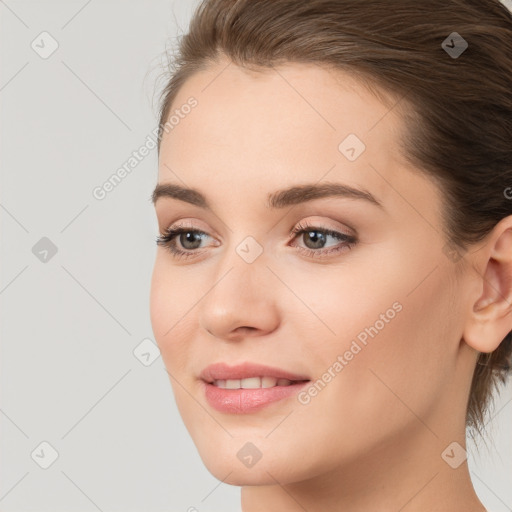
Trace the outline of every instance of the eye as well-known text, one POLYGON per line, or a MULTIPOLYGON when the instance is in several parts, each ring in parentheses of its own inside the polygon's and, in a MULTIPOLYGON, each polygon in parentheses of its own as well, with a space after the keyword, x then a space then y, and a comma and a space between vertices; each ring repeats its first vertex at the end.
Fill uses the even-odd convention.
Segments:
POLYGON ((157 245, 162 246, 169 250, 174 257, 178 259, 197 255, 199 246, 202 240, 210 235, 202 231, 181 225, 167 229, 164 234, 159 235, 156 240, 157 245), (180 244, 185 250, 180 249, 177 245, 177 239, 180 244))
MULTIPOLYGON (((308 225, 299 224, 291 230, 289 235, 299 239, 301 234, 307 247, 295 246, 299 252, 311 257, 322 257, 351 249, 357 242, 356 236, 350 235, 325 228, 308 225), (339 243, 332 247, 325 249, 328 238, 336 239, 339 243)), ((209 236, 206 232, 182 225, 179 225, 175 227, 167 229, 165 233, 157 237, 156 244, 165 247, 176 259, 187 258, 198 255, 201 251, 198 250, 203 240, 209 236), (178 242, 183 249, 178 247, 178 242)))
POLYGON ((294 238, 299 238, 301 234, 306 247, 296 246, 299 251, 310 257, 321 257, 349 250, 357 243, 357 237, 318 226, 306 225, 299 224, 291 230, 290 235, 294 235, 294 238), (332 238, 340 242, 332 247, 325 249, 328 238, 332 238))

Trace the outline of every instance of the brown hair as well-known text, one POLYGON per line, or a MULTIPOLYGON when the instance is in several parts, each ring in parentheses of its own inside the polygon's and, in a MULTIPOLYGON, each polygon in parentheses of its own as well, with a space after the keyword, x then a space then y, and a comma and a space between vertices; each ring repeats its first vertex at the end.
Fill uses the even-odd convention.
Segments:
MULTIPOLYGON (((180 37, 178 52, 170 62, 171 77, 161 94, 158 148, 173 101, 181 87, 190 76, 216 62, 221 55, 248 69, 270 69, 275 65, 290 63, 310 63, 350 72, 383 101, 383 91, 391 98, 399 99, 398 111, 403 114, 407 129, 402 145, 406 158, 438 183, 444 198, 444 234, 448 245, 460 256, 472 244, 483 240, 501 219, 512 214, 512 203, 503 191, 512 184, 512 14, 497 0, 365 0, 203 0, 198 6, 191 21, 188 33, 180 37), (449 54, 449 48, 454 47, 453 32, 460 34, 469 47, 460 55, 449 54)), ((475 370, 467 406, 466 425, 480 432, 494 391, 505 382, 510 370, 512 331, 492 353, 480 353, 475 370)))

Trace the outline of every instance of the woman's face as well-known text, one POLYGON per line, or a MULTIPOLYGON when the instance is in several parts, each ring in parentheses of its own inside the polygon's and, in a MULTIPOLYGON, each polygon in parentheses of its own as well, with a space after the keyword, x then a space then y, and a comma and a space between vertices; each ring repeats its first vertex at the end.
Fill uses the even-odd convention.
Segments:
POLYGON ((173 102, 171 128, 163 137, 160 155, 158 185, 174 185, 156 199, 155 205, 160 232, 181 226, 186 233, 174 236, 168 245, 187 254, 178 258, 165 246, 158 246, 151 287, 151 321, 182 418, 208 470, 218 478, 234 485, 297 482, 334 470, 366 464, 377 454, 399 456, 398 444, 429 446, 438 461, 444 448, 461 433, 474 353, 461 339, 464 328, 464 279, 454 280, 455 264, 441 235, 441 196, 436 186, 402 159, 398 143, 404 127, 399 117, 348 75, 296 63, 263 73, 248 72, 224 61, 188 79, 173 102), (265 365, 273 369, 245 369, 247 373, 202 373, 209 365, 265 365), (309 382, 273 387, 279 375, 275 368, 309 382), (262 385, 256 377, 263 377, 264 389, 222 389, 262 385), (178 186, 197 191, 172 197, 178 186), (339 186, 338 194, 324 195, 329 184, 339 186), (343 186, 360 192, 343 194, 343 186), (214 378, 231 382, 208 384, 214 378))

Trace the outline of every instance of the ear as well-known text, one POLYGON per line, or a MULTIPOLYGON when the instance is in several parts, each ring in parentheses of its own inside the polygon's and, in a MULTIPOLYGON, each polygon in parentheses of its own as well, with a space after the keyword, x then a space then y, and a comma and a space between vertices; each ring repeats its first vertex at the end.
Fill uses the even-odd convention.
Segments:
POLYGON ((468 345, 480 352, 489 353, 495 350, 508 333, 512 330, 512 215, 503 219, 496 225, 483 246, 478 250, 479 256, 479 266, 477 281, 478 289, 476 301, 472 302, 470 314, 464 330, 463 338, 468 345))

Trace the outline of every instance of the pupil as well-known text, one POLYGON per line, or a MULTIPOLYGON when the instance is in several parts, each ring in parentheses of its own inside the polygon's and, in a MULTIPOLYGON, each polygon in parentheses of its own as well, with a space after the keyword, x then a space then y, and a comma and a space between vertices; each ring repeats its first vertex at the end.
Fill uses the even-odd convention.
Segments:
POLYGON ((185 236, 185 242, 184 244, 183 237, 180 241, 185 248, 188 249, 193 249, 197 248, 200 242, 200 238, 199 236, 197 240, 195 240, 195 242, 199 242, 193 247, 187 247, 187 243, 190 242, 194 245, 194 237, 198 234, 191 232, 185 232, 187 233, 182 233, 181 237, 185 236))
MULTIPOLYGON (((314 247, 311 248, 322 248, 322 244, 325 242, 323 233, 322 233, 315 231, 310 231, 308 236, 305 242, 309 241, 313 242, 314 246, 314 247)), ((308 245, 307 242, 306 245, 308 245)))

